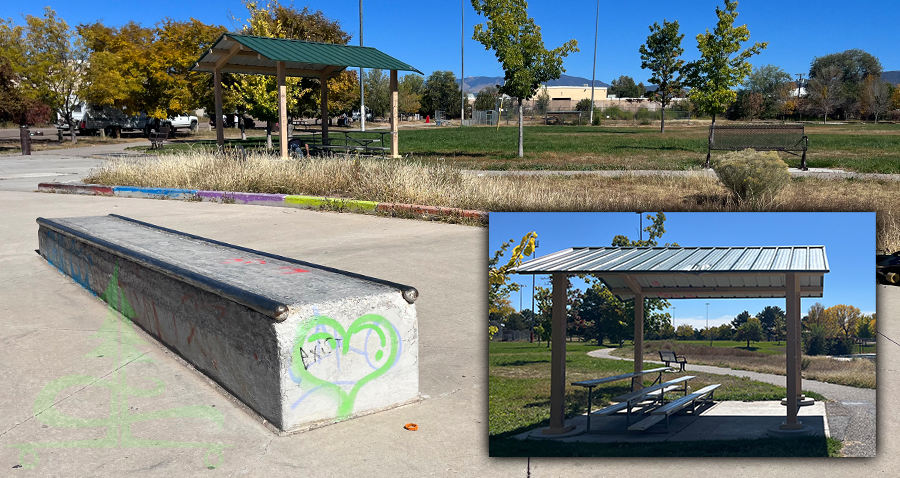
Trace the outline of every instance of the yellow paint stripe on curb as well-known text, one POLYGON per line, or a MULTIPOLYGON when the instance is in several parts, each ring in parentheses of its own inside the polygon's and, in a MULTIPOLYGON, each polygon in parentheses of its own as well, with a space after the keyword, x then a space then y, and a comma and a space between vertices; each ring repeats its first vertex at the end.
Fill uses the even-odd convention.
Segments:
POLYGON ((318 208, 327 207, 335 209, 344 209, 368 211, 375 211, 378 203, 370 201, 339 199, 293 195, 287 195, 284 199, 284 204, 288 206, 306 208, 318 208))

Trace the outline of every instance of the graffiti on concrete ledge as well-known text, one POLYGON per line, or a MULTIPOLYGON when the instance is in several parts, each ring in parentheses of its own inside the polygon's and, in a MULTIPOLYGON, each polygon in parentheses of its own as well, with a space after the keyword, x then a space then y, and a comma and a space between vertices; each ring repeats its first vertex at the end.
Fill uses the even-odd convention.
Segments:
POLYGON ((336 418, 346 419, 353 411, 357 395, 365 385, 382 376, 396 364, 401 351, 398 331, 388 320, 379 315, 367 314, 358 318, 346 329, 334 319, 318 315, 306 321, 299 327, 292 353, 290 376, 305 392, 291 407, 296 407, 311 394, 327 393, 332 395, 338 403, 336 418))
POLYGON ((105 427, 107 432, 105 438, 6 445, 19 449, 20 465, 26 468, 35 468, 38 463, 38 449, 46 448, 206 448, 204 458, 207 468, 219 467, 223 460, 224 444, 158 440, 133 437, 131 427, 133 423, 166 418, 197 418, 211 421, 221 429, 225 423, 222 412, 212 407, 203 405, 179 407, 143 413, 129 413, 128 397, 154 397, 164 392, 166 386, 162 381, 152 378, 156 385, 149 389, 134 388, 128 385, 125 366, 133 362, 153 362, 150 358, 138 350, 137 345, 145 343, 135 332, 129 317, 134 317, 135 313, 125 297, 118 283, 118 266, 116 266, 108 287, 100 297, 108 303, 108 314, 105 322, 93 337, 103 339, 101 344, 84 357, 94 358, 111 358, 115 360, 115 370, 102 378, 82 375, 71 375, 54 380, 43 388, 33 403, 33 412, 36 419, 48 426, 63 428, 90 428, 105 427), (65 415, 56 408, 59 394, 68 388, 75 387, 99 386, 109 390, 111 399, 109 417, 88 419, 65 415))

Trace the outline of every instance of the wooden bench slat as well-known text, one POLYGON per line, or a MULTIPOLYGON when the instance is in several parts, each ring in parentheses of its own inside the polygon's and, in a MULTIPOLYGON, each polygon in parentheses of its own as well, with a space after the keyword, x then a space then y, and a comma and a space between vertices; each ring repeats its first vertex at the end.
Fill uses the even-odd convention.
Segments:
POLYGON ((657 409, 652 412, 653 415, 668 415, 676 412, 691 402, 696 400, 701 397, 710 393, 719 387, 722 384, 715 384, 703 388, 686 396, 673 401, 657 409))
POLYGON ((656 373, 669 370, 674 370, 670 367, 662 367, 635 373, 634 372, 598 379, 594 379, 585 381, 573 382, 570 385, 586 387, 593 387, 605 383, 632 378, 652 373, 656 373))

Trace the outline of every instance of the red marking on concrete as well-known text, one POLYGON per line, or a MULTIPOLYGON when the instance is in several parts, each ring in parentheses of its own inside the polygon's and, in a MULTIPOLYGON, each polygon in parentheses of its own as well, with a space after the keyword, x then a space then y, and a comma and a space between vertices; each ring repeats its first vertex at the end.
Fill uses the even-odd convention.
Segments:
POLYGON ((157 333, 158 339, 164 342, 166 341, 161 337, 161 328, 159 320, 158 314, 155 307, 155 302, 151 300, 151 305, 153 312, 156 324, 157 329, 157 333))
POLYGON ((113 187, 95 185, 77 184, 42 183, 39 183, 38 187, 40 191, 62 191, 79 194, 107 195, 110 196, 114 195, 113 187))
POLYGON ((286 267, 281 267, 278 269, 289 269, 291 270, 282 273, 282 275, 287 274, 301 273, 310 272, 307 270, 303 270, 305 269, 287 267, 285 266, 286 267))
POLYGON ((191 331, 189 337, 187 338, 187 342, 190 347, 192 340, 195 333, 195 329, 194 326, 191 326, 191 331))
POLYGON ((260 360, 258 358, 258 356, 255 352, 254 355, 254 357, 256 361, 260 360))
POLYGON ((376 207, 377 211, 398 212, 402 212, 414 214, 425 214, 456 217, 461 217, 486 220, 489 212, 477 210, 466 210, 457 208, 445 207, 427 206, 397 203, 379 203, 376 207))
POLYGON ((217 316, 217 320, 221 322, 226 312, 225 307, 223 306, 219 306, 211 304, 205 303, 204 305, 217 310, 219 312, 217 316))
POLYGON ((232 259, 229 259, 220 263, 228 263, 249 264, 257 264, 261 265, 266 264, 266 260, 256 259, 251 259, 236 258, 232 259))

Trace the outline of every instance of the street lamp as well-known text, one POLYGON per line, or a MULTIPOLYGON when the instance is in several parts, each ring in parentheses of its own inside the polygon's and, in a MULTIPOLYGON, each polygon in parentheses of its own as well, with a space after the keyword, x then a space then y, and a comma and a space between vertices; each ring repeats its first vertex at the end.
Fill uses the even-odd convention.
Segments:
POLYGON ((706 303, 707 311, 707 316, 706 320, 707 326, 707 332, 709 336, 710 340, 710 347, 712 347, 712 335, 709 326, 709 303, 706 303))
MULTIPOLYGON (((363 68, 359 67, 360 97, 360 127, 361 131, 365 131, 366 127, 366 114, 364 96, 364 85, 363 68)), ((359 0, 359 5, 360 29, 359 35, 360 47, 363 47, 363 1, 359 0)))

